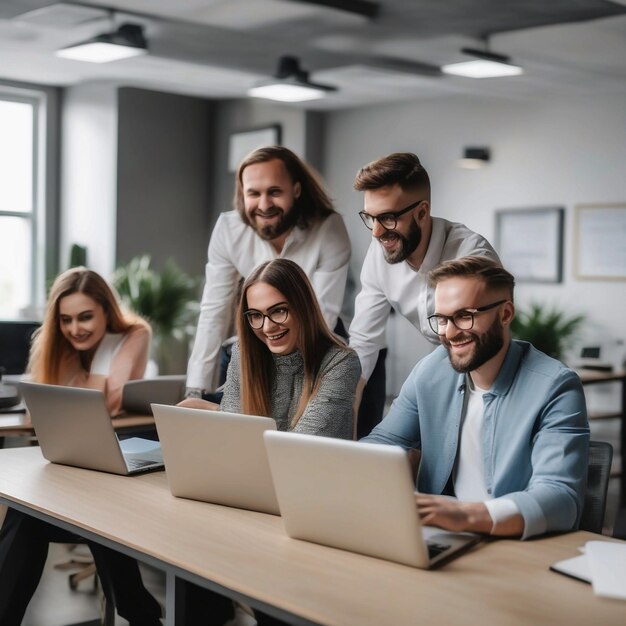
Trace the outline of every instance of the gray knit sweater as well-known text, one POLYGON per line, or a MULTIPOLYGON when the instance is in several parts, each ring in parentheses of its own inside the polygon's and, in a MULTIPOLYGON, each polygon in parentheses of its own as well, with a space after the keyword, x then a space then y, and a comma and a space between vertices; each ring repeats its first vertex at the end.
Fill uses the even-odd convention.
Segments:
MULTIPOLYGON (((318 391, 308 403, 303 414, 293 430, 295 432, 351 439, 353 419, 352 408, 355 392, 361 371, 359 359, 353 351, 332 345, 322 360, 319 376, 323 377, 318 391)), ((289 424, 295 413, 302 393, 304 380, 304 365, 302 355, 298 352, 283 356, 273 355, 275 370, 272 392, 272 416, 276 421, 278 430, 291 430, 289 424)), ((221 407, 223 411, 240 413, 240 360, 239 343, 234 343, 231 360, 228 369, 221 407)))

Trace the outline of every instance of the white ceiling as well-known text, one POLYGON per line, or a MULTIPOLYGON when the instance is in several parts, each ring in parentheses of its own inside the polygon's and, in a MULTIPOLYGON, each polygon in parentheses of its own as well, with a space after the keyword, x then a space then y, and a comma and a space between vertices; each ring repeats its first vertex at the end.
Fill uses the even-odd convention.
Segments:
POLYGON ((339 91, 322 101, 306 104, 307 108, 324 110, 408 99, 431 98, 451 94, 477 94, 510 99, 533 99, 555 95, 572 97, 592 93, 626 93, 626 0, 378 0, 379 15, 372 19, 299 0, 110 0, 106 5, 96 0, 60 4, 47 0, 1 0, 0 5, 0 78, 62 86, 95 80, 109 80, 124 84, 215 98, 244 97, 248 86, 273 74, 279 55, 291 54, 299 57, 314 81, 336 85, 339 91), (86 39, 126 20, 145 25, 150 45, 150 55, 102 65, 90 64, 54 57, 57 48, 86 39), (486 34, 492 51, 509 55, 527 71, 522 77, 477 80, 438 75, 438 66, 465 59, 461 47, 483 48, 486 34), (112 17, 102 7, 109 6, 118 12, 112 17))

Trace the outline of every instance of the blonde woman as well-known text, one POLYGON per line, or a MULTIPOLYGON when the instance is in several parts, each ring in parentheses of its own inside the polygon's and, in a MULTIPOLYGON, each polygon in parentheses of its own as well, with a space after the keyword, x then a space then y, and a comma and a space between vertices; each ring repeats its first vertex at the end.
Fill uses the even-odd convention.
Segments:
MULTIPOLYGON (((59 385, 100 389, 104 393, 109 411, 113 416, 120 412, 123 385, 129 380, 142 377, 147 363, 151 333, 149 325, 135 315, 122 314, 115 292, 100 275, 83 267, 68 270, 58 277, 51 288, 44 320, 33 342, 28 368, 31 379, 36 382, 59 385)), ((74 543, 82 539, 69 532, 9 508, 0 531, 0 622, 3 626, 19 626, 32 596, 37 588, 46 560, 49 542, 74 543)), ((161 607, 143 586, 137 563, 134 559, 97 544, 88 542, 109 601, 115 603, 118 614, 127 619, 131 626, 160 626, 161 607)))
POLYGON ((35 382, 67 386, 99 389, 104 392, 109 413, 114 416, 120 412, 123 385, 130 380, 142 378, 148 361, 151 335, 150 325, 136 315, 121 312, 116 293, 99 274, 83 267, 67 270, 56 279, 51 289, 43 323, 34 338, 28 369, 31 379, 35 382))

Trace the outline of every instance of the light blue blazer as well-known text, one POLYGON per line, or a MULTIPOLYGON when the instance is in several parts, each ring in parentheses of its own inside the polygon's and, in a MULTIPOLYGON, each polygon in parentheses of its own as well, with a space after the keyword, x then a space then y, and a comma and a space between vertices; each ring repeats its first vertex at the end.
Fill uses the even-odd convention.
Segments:
MULTIPOLYGON (((483 427, 484 474, 488 493, 494 498, 505 496, 516 503, 525 523, 523 538, 554 531, 576 530, 581 515, 587 472, 589 432, 584 394, 580 380, 574 372, 526 342, 513 340, 495 382, 483 398, 485 407, 483 427)), ((417 491, 441 495, 452 473, 459 444, 460 426, 463 412, 466 377, 452 369, 445 347, 441 346, 415 366, 385 418, 363 441, 400 445, 406 449, 421 448, 422 455, 417 482, 417 491)))

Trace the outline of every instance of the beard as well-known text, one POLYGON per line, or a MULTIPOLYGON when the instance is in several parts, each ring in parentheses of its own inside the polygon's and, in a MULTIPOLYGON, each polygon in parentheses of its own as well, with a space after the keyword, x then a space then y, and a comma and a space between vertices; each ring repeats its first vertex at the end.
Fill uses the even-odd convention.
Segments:
POLYGON ((297 223, 297 213, 293 208, 286 212, 280 208, 274 207, 267 213, 270 215, 279 215, 279 219, 275 223, 263 226, 257 226, 256 215, 264 213, 257 210, 252 214, 251 218, 252 225, 260 237, 265 240, 272 240, 282 235, 291 229, 297 223))
POLYGON ((422 236, 422 230, 412 219, 411 222, 408 235, 405 236, 394 230, 387 231, 379 238, 379 242, 386 238, 395 238, 400 240, 401 244, 400 248, 394 251, 389 251, 383 247, 383 253, 386 261, 391 264, 395 264, 404 261, 414 252, 421 242, 422 236))
POLYGON ((474 349, 467 357, 460 357, 453 354, 450 348, 449 340, 442 338, 442 343, 446 348, 452 366, 458 373, 468 373, 477 369, 496 355, 504 345, 503 326, 497 317, 487 332, 481 336, 471 333, 460 332, 454 339, 474 339, 474 349))

